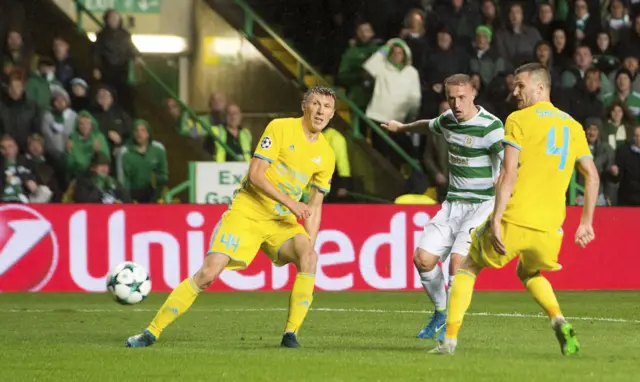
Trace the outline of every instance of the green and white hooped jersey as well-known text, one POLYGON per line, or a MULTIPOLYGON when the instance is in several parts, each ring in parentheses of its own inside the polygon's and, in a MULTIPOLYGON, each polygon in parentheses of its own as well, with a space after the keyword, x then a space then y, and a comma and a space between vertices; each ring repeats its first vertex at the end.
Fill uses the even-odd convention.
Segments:
POLYGON ((464 201, 474 203, 490 200, 495 196, 494 183, 499 171, 503 148, 504 128, 503 123, 495 116, 478 105, 478 114, 468 121, 458 122, 450 109, 429 122, 429 126, 432 131, 443 136, 448 143, 449 171, 449 183, 447 201, 464 201))

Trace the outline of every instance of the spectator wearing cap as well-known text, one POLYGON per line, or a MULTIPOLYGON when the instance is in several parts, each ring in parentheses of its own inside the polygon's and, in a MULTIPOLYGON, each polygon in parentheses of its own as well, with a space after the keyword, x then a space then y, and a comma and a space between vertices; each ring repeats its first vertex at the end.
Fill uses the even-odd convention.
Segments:
POLYGON ((28 139, 28 148, 25 157, 27 165, 33 172, 37 183, 47 187, 52 193, 52 202, 59 202, 61 197, 60 181, 62 177, 60 173, 61 169, 56 170, 57 163, 45 153, 45 142, 43 137, 38 134, 33 134, 28 139))
POLYGON ((110 152, 124 144, 130 135, 132 123, 131 117, 117 101, 115 90, 107 86, 100 86, 96 94, 96 107, 92 110, 92 114, 96 120, 99 128, 102 133, 108 140, 110 152))
POLYGON ((618 206, 640 206, 640 125, 635 127, 631 141, 627 144, 618 149, 616 156, 616 165, 614 175, 619 182, 618 201, 618 206))
POLYGON ((75 77, 77 70, 74 62, 69 53, 69 43, 62 37, 58 36, 53 39, 52 50, 54 63, 56 67, 55 74, 56 78, 63 84, 65 90, 70 91, 70 82, 75 77))
POLYGON ((475 40, 473 50, 470 55, 470 71, 479 73, 483 84, 485 87, 489 85, 498 74, 505 71, 505 65, 504 61, 491 46, 493 34, 491 28, 482 24, 476 28, 475 40))
POLYGON ((66 168, 68 176, 72 178, 86 171, 90 166, 92 156, 96 152, 101 152, 105 154, 107 158, 110 158, 110 151, 106 140, 97 125, 96 121, 90 113, 86 111, 80 111, 78 115, 75 129, 67 143, 66 168))
POLYGON ((7 134, 13 137, 18 145, 20 152, 25 153, 27 146, 27 139, 29 135, 40 132, 42 125, 42 113, 40 108, 33 102, 27 99, 24 90, 24 83, 20 75, 14 74, 9 79, 7 90, 0 103, 0 134, 7 134))
POLYGON ((140 119, 134 121, 133 137, 123 148, 116 159, 117 173, 118 180, 134 201, 141 203, 152 203, 160 199, 164 191, 168 178, 167 156, 164 146, 159 142, 153 139, 153 132, 147 121, 140 119))
MULTIPOLYGON (((613 180, 614 164, 614 152, 608 144, 600 139, 599 133, 602 128, 602 120, 599 118, 587 118, 584 124, 586 137, 593 159, 601 180, 598 195, 597 206, 603 206, 609 204, 608 200, 612 199, 605 196, 605 189, 610 188, 607 184, 613 180)), ((584 186, 584 177, 579 172, 576 176, 576 180, 579 185, 584 186)), ((578 205, 583 205, 583 195, 579 196, 578 205)))
POLYGON ((109 175, 110 171, 110 158, 106 153, 98 151, 93 153, 90 159, 90 168, 86 171, 80 173, 70 185, 64 197, 65 202, 100 204, 131 203, 131 199, 125 189, 114 178, 109 175))
POLYGON ((89 97, 89 88, 88 84, 84 79, 80 78, 75 78, 70 81, 71 92, 70 96, 71 104, 71 108, 76 111, 89 110, 91 105, 91 101, 89 97))
POLYGON ((508 71, 512 71, 517 67, 531 60, 531 55, 537 43, 543 39, 537 29, 531 26, 527 25, 523 22, 523 7, 518 3, 514 3, 510 5, 508 14, 509 22, 508 27, 501 29, 496 33, 495 44, 498 53, 504 60, 508 71))
MULTIPOLYGON (((638 57, 631 55, 626 55, 622 61, 622 65, 618 69, 624 69, 628 70, 631 76, 631 86, 633 91, 640 93, 640 76, 638 75, 639 71, 639 61, 638 57)), ((613 70, 609 75, 609 79, 611 83, 615 83, 615 79, 617 75, 617 70, 613 70)))
POLYGON ((631 81, 632 75, 630 71, 626 69, 621 69, 617 71, 615 79, 615 91, 604 96, 604 102, 605 106, 609 106, 613 101, 614 99, 618 99, 624 102, 633 116, 638 121, 640 121, 640 94, 632 90, 631 85, 631 81))
POLYGON ((70 99, 68 93, 62 88, 53 90, 52 97, 52 109, 44 113, 42 128, 42 136, 44 137, 45 149, 45 153, 57 161, 62 161, 65 154, 67 142, 74 131, 77 117, 77 113, 70 108, 70 99))
POLYGON ((53 60, 47 57, 41 57, 38 64, 38 71, 31 74, 25 85, 25 90, 27 98, 36 103, 41 109, 46 110, 51 109, 51 98, 52 90, 64 88, 61 82, 56 79, 55 75, 56 67, 53 60))

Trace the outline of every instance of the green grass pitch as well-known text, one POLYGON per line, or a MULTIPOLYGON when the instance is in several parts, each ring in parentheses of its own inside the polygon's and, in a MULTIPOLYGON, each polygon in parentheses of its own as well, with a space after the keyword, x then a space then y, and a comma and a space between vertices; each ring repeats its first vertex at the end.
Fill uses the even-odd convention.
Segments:
POLYGON ((107 294, 0 294, 0 381, 382 381, 640 381, 640 292, 559 292, 559 299, 565 313, 576 328, 582 347, 581 353, 574 357, 563 357, 547 320, 540 314, 537 306, 526 293, 477 293, 460 335, 458 350, 454 357, 427 355, 435 343, 430 340, 418 340, 414 336, 428 318, 426 297, 422 292, 324 293, 318 292, 300 335, 302 349, 281 349, 279 344, 286 317, 288 293, 208 293, 201 295, 190 311, 165 331, 160 341, 148 349, 126 349, 123 342, 129 335, 141 332, 167 295, 156 293, 137 306, 124 307, 112 302, 107 294))

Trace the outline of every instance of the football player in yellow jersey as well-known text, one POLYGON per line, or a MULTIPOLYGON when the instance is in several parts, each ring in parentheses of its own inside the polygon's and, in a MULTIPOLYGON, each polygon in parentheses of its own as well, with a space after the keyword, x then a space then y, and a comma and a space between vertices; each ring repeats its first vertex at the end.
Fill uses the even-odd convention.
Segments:
POLYGON ((558 256, 563 236, 562 227, 566 212, 565 194, 576 164, 585 177, 585 201, 580 224, 575 234, 575 243, 583 247, 595 238, 592 223, 599 185, 599 178, 582 126, 570 116, 553 106, 550 101, 551 80, 548 72, 540 63, 525 64, 516 70, 514 95, 520 109, 509 116, 505 125, 505 152, 502 170, 496 183, 496 200, 494 210, 488 220, 473 231, 470 253, 456 274, 450 298, 445 340, 430 352, 437 354, 452 354, 456 348, 458 334, 464 315, 470 304, 476 277, 483 268, 501 268, 518 256, 517 275, 535 300, 548 315, 564 355, 578 353, 579 345, 572 327, 563 316, 551 285, 541 272, 559 270, 558 256))
POLYGON ((298 271, 291 293, 288 316, 281 345, 290 348, 300 347, 296 336, 312 303, 318 254, 313 250, 321 219, 321 209, 324 195, 329 192, 335 161, 333 151, 321 133, 334 115, 336 98, 332 89, 321 87, 313 87, 306 92, 302 104, 303 118, 275 119, 267 126, 255 152, 248 172, 236 193, 231 205, 214 229, 207 255, 202 266, 193 276, 186 279, 171 293, 151 323, 143 333, 127 338, 126 347, 146 347, 152 345, 159 337, 163 330, 190 307, 200 292, 208 288, 218 277, 224 269, 239 270, 248 267, 260 249, 278 266, 293 263, 298 271), (308 204, 299 201, 303 191, 310 184, 312 188, 308 204), (299 224, 297 220, 304 220, 304 225, 299 224))

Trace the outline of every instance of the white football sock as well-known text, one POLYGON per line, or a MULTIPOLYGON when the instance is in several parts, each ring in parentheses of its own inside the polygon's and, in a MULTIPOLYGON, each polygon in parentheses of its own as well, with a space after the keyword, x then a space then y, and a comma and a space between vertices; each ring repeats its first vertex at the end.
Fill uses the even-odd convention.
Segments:
POLYGON ((453 285, 454 277, 456 276, 449 276, 449 279, 447 291, 447 302, 449 301, 452 287, 453 285))
POLYGON ((436 310, 445 310, 447 306, 447 295, 444 286, 444 279, 442 271, 440 267, 436 265, 434 269, 428 272, 421 272, 420 274, 421 282, 427 294, 433 303, 436 310))

